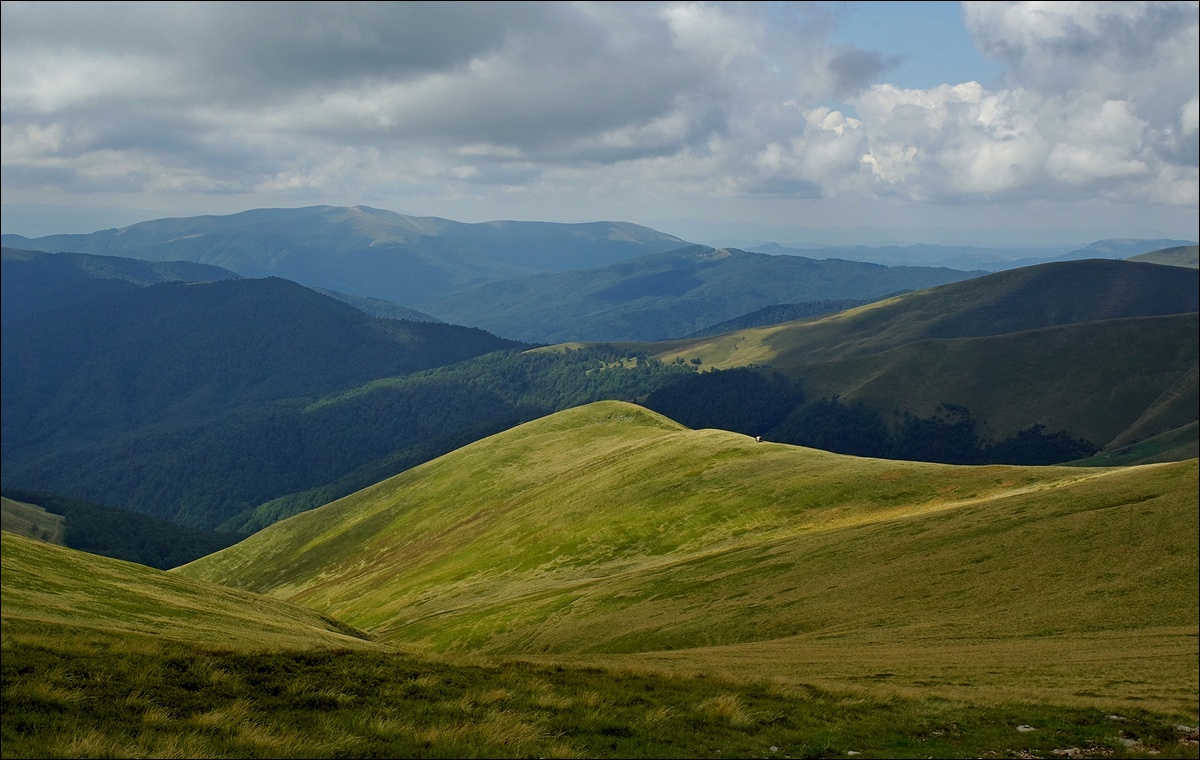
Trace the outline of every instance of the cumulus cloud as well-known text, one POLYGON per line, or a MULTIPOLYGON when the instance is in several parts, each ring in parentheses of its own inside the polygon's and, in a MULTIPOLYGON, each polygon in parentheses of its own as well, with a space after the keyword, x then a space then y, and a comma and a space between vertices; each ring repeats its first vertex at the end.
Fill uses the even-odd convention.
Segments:
POLYGON ((981 52, 1005 64, 1004 79, 992 85, 952 81, 927 89, 905 89, 887 81, 899 58, 830 41, 837 17, 825 6, 750 3, 5 3, 0 94, 5 188, 79 192, 291 193, 318 201, 324 196, 469 198, 492 192, 609 195, 900 199, 940 203, 1090 197, 1194 207, 1197 203, 1197 2, 965 2, 963 17, 981 52))

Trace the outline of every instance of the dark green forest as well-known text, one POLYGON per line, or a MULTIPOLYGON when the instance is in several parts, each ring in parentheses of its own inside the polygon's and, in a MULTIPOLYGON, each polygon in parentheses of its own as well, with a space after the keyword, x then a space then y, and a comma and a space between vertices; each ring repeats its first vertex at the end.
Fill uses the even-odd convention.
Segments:
POLYGON ((39 506, 51 513, 64 517, 63 543, 70 548, 133 562, 165 570, 181 565, 229 546, 243 539, 245 535, 185 528, 167 521, 112 507, 94 504, 48 493, 15 489, 4 489, 1 495, 14 500, 39 506))
POLYGON ((182 423, 152 425, 97 439, 73 438, 35 457, 5 464, 5 485, 67 494, 93 502, 113 504, 196 528, 250 530, 349 493, 490 434, 558 410, 603 399, 636 400, 682 375, 693 374, 693 367, 659 362, 637 354, 603 346, 557 352, 495 352, 445 367, 380 380, 317 400, 303 397, 238 408, 182 423))
POLYGON ((997 464, 1051 465, 1087 457, 1099 450, 1099 446, 1061 431, 1051 432, 1038 422, 999 442, 989 440, 980 431, 981 425, 964 406, 942 403, 935 414, 924 419, 905 412, 897 424, 889 426, 882 415, 858 402, 847 403, 837 397, 806 400, 800 384, 765 370, 743 368, 701 373, 655 391, 645 399, 644 405, 690 427, 718 427, 778 442, 807 446, 849 455, 955 464, 997 464))
POLYGON ((1083 458, 1098 450, 1095 445, 1034 425, 999 443, 981 438, 980 425, 965 408, 946 405, 933 418, 906 417, 890 427, 877 412, 836 398, 806 400, 800 384, 762 368, 698 373, 685 362, 665 363, 605 345, 581 349, 494 352, 449 366, 379 380, 317 400, 293 399, 234 410, 183 424, 152 426, 95 441, 78 440, 6 469, 5 480, 22 488, 63 493, 92 502, 116 505, 193 528, 244 533, 330 501, 494 433, 559 410, 604 399, 633 400, 693 428, 718 428, 853 455, 962 464, 1051 464, 1083 458))

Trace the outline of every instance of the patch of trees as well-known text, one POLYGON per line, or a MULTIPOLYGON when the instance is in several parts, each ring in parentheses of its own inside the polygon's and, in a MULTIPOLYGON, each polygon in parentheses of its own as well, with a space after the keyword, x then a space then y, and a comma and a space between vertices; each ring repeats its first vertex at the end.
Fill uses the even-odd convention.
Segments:
POLYGON ((243 539, 246 535, 185 528, 169 522, 115 507, 99 505, 48 493, 15 489, 3 489, 3 495, 14 500, 37 505, 64 518, 64 544, 71 548, 166 570, 181 565, 229 546, 243 539))
POLYGON ((803 391, 798 384, 777 373, 768 375, 751 369, 737 368, 693 375, 648 394, 643 405, 691 428, 717 428, 752 435, 760 434, 779 425, 795 407, 804 401, 803 391))
POLYGON ((957 464, 997 464, 1048 465, 1080 459, 1094 454, 1100 448, 1081 438, 1073 438, 1064 431, 1048 432, 1043 424, 1036 423, 999 442, 987 441, 978 431, 979 424, 965 406, 943 403, 931 417, 919 417, 906 412, 894 431, 889 430, 882 416, 859 403, 846 404, 836 397, 816 401, 802 408, 783 425, 767 434, 774 440, 860 456, 957 464))
POLYGON ((967 407, 944 402, 930 417, 919 417, 906 412, 897 425, 890 427, 880 414, 858 402, 848 403, 836 396, 806 402, 800 384, 775 373, 742 368, 693 375, 651 393, 643 404, 692 428, 714 427, 849 455, 954 464, 1011 464, 1044 465, 1076 460, 1094 454, 1100 447, 1062 431, 1051 432, 1038 422, 999 442, 984 439, 978 422, 967 407))

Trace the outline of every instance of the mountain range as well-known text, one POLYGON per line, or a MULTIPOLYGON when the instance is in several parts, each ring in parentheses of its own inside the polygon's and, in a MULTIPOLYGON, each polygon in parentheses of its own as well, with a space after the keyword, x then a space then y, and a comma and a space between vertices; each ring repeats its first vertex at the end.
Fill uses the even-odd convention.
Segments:
POLYGON ((1092 260, 1018 269, 927 289, 831 315, 701 339, 536 351, 476 329, 444 324, 376 319, 302 286, 278 278, 161 283, 83 299, 3 325, 3 485, 134 510, 196 528, 246 532, 331 500, 501 429, 579 404, 610 398, 644 403, 693 427, 718 427, 851 454, 960 463, 1025 463, 1145 461, 1185 457, 1196 448, 1196 279, 1189 269, 1141 263, 1092 260))
POLYGON ((2 315, 3 731, 5 756, 1094 756, 1195 754, 1199 601, 1200 299, 1195 246, 1036 264, 989 273, 902 267, 694 246, 632 225, 464 225, 361 209, 318 208, 138 224, 91 241, 154 250, 161 261, 79 250, 51 253, 5 236, 2 315), (361 289, 373 267, 331 283, 328 273, 349 261, 373 263, 378 287, 408 271, 406 305, 361 289), (552 264, 555 247, 575 258, 552 264))
POLYGON ((571 224, 502 221, 468 224, 432 217, 415 217, 363 206, 351 207, 320 206, 291 209, 258 209, 226 216, 161 219, 88 234, 49 236, 31 239, 15 235, 3 235, 4 246, 55 252, 65 251, 160 261, 190 261, 224 267, 248 278, 281 277, 306 285, 409 305, 482 283, 546 272, 602 266, 641 254, 684 247, 686 241, 637 225, 618 222, 571 224))
POLYGON ((1194 246, 1196 242, 1172 239, 1133 239, 1121 238, 1100 240, 1083 246, 1063 246, 1044 248, 992 248, 976 246, 957 246, 922 244, 907 245, 826 247, 769 243, 749 246, 750 250, 777 255, 797 255, 818 259, 837 258, 891 265, 946 267, 958 269, 999 271, 1045 263, 1096 258, 1124 259, 1168 248, 1194 246))
POLYGON ((942 268, 886 266, 851 261, 811 259, 696 246, 663 253, 650 254, 601 268, 537 276, 488 284, 417 305, 420 309, 453 323, 480 327, 500 335, 533 342, 664 340, 683 336, 766 307, 783 303, 837 299, 872 299, 904 290, 915 290, 984 274, 942 268))

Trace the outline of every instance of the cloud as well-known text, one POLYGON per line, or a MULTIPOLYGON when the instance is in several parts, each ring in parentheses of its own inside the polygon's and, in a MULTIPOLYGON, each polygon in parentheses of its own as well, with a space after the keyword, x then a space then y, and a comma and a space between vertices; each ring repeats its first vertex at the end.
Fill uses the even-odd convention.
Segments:
POLYGON ((1197 2, 965 3, 962 17, 981 51, 1006 65, 1005 77, 994 86, 952 81, 927 89, 907 89, 886 81, 899 58, 831 41, 837 15, 823 5, 755 3, 267 3, 5 3, 2 9, 3 187, 66 192, 264 194, 325 202, 329 197, 473 199, 495 192, 552 198, 738 197, 883 199, 944 203, 1100 198, 1193 207, 1197 204, 1197 2))

